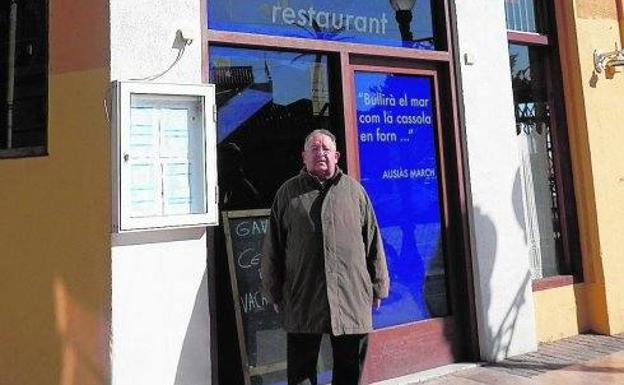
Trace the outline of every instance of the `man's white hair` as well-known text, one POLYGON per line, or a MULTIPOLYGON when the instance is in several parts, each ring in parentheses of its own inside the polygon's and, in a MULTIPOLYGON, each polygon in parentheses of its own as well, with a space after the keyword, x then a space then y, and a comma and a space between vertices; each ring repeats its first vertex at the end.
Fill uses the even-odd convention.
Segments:
POLYGON ((313 136, 317 134, 321 134, 326 136, 330 138, 334 146, 335 149, 336 147, 336 138, 334 134, 329 131, 325 129, 315 129, 306 136, 304 143, 304 150, 308 149, 309 144, 313 136))

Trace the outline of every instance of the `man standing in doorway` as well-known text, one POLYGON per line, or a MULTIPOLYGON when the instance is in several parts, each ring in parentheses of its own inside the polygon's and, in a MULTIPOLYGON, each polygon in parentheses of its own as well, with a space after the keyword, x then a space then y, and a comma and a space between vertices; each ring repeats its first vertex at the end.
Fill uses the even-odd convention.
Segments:
POLYGON ((361 376, 368 343, 368 334, 372 329, 372 308, 379 308, 382 299, 388 296, 389 278, 380 233, 370 199, 360 184, 336 167, 339 156, 334 135, 326 130, 315 130, 306 137, 302 154, 304 166, 300 173, 283 184, 277 192, 271 209, 270 226, 264 241, 261 266, 263 293, 283 318, 283 326, 287 333, 287 368, 288 384, 316 384, 316 367, 322 334, 330 334, 334 362, 332 385, 358 385, 361 376))

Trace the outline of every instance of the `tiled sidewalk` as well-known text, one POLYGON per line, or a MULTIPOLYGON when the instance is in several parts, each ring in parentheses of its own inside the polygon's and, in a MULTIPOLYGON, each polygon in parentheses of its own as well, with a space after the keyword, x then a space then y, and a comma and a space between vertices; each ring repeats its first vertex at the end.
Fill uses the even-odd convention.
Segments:
POLYGON ((612 385, 624 385, 624 335, 609 336, 593 335, 588 334, 573 337, 546 344, 541 344, 537 352, 517 356, 495 364, 486 364, 473 368, 460 370, 429 380, 424 377, 418 378, 418 374, 386 382, 386 380, 378 385, 411 385, 415 384, 430 385, 612 385))

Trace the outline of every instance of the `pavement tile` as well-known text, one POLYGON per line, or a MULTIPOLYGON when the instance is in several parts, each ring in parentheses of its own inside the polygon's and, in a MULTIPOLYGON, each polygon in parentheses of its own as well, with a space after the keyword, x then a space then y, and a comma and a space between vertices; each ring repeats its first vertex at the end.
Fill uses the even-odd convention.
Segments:
POLYGON ((537 385, 557 385, 561 384, 570 385, 624 385, 624 352, 619 352, 613 354, 593 359, 585 363, 573 365, 565 368, 547 373, 534 379, 537 385))
POLYGON ((457 378, 447 375, 436 379, 430 380, 423 382, 412 382, 404 385, 483 385, 469 379, 465 379, 457 378))
POLYGON ((418 382, 413 380, 398 382, 402 385, 624 385, 624 335, 609 336, 591 335, 582 335, 546 344, 541 344, 538 351, 506 359, 504 361, 475 368, 460 370, 431 380, 418 382), (604 354, 610 350, 620 350, 614 353, 604 354))
POLYGON ((500 371, 496 371, 485 368, 477 368, 475 369, 464 370, 453 374, 446 383, 447 385, 454 384, 453 377, 470 379, 480 384, 495 385, 503 384, 508 385, 530 385, 531 381, 525 378, 513 375, 500 371))
POLYGON ((535 385, 607 385, 620 385, 624 384, 624 374, 620 373, 590 372, 582 371, 580 367, 579 370, 573 371, 562 370, 548 373, 533 379, 535 385))
POLYGON ((620 351, 620 352, 613 353, 611 354, 592 361, 587 364, 589 364, 593 365, 594 363, 599 364, 604 363, 616 365, 619 365, 619 367, 624 367, 624 351, 620 351))

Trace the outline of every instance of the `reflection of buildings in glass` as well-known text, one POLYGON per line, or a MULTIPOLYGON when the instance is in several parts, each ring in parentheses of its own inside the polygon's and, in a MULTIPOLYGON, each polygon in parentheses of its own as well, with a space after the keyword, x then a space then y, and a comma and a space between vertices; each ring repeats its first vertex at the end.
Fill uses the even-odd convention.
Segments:
MULTIPOLYGON (((282 182, 296 174, 301 166, 300 153, 302 140, 308 132, 315 128, 328 128, 330 118, 326 106, 314 114, 312 87, 305 87, 289 84, 303 71, 313 74, 310 79, 327 79, 326 56, 321 55, 319 66, 317 60, 307 60, 308 55, 245 49, 223 49, 215 46, 210 52, 213 66, 210 70, 211 82, 215 82, 217 89, 218 123, 218 139, 220 148, 224 142, 235 144, 241 151, 240 162, 247 178, 252 181, 259 197, 257 203, 245 204, 246 208, 258 208, 270 206, 274 193, 282 182), (233 66, 228 64, 235 59, 238 64, 233 66), (265 82, 256 82, 258 77, 264 78, 265 82)), ((230 172, 222 167, 230 167, 220 162, 219 173, 230 172)))
MULTIPOLYGON (((317 52, 314 56, 314 62, 310 67, 310 92, 313 110, 313 115, 329 116, 328 106, 329 108, 329 88, 327 80, 327 70, 326 65, 323 61, 324 55, 317 52)), ((341 40, 340 36, 344 31, 344 27, 326 26, 321 26, 318 21, 309 17, 310 27, 303 27, 312 37, 323 40, 341 40)), ((309 56, 308 54, 300 54, 293 59, 292 61, 309 56)))
POLYGON ((430 318, 424 296, 424 289, 425 265, 416 244, 416 239, 411 235, 416 232, 409 229, 414 229, 415 224, 408 221, 403 221, 404 223, 381 228, 383 244, 386 255, 390 276, 391 286, 390 295, 380 310, 376 313, 374 322, 376 328, 389 326, 430 318))
POLYGON ((390 0, 390 3, 395 12, 395 17, 400 33, 402 44, 405 47, 410 47, 422 49, 434 49, 434 42, 433 35, 415 39, 414 34, 411 29, 411 23, 413 19, 413 9, 418 1, 415 0, 390 0))
POLYGON ((392 282, 390 296, 384 301, 384 305, 381 310, 375 313, 375 328, 384 327, 402 323, 444 316, 448 315, 446 277, 439 223, 408 223, 401 225, 389 226, 382 228, 383 245, 385 250, 392 282))
POLYGON ((260 196, 258 191, 247 177, 243 167, 243 154, 239 146, 234 143, 229 142, 218 145, 219 172, 220 200, 221 209, 227 210, 236 209, 244 209, 258 207, 260 200, 260 196))
POLYGON ((398 273, 406 276, 402 280, 407 284, 419 308, 423 318, 429 318, 424 299, 424 287, 425 267, 423 257, 417 247, 414 232, 416 224, 413 220, 406 219, 401 222, 402 240, 400 256, 403 262, 405 268, 400 268, 398 273))
POLYGON ((550 107, 547 101, 545 82, 543 71, 543 59, 538 52, 528 47, 510 44, 510 62, 515 109, 517 142, 521 158, 521 165, 519 175, 523 194, 524 210, 523 222, 525 227, 526 241, 529 248, 529 257, 533 279, 565 273, 559 259, 562 252, 562 247, 559 226, 559 215, 558 194, 555 181, 554 157, 550 129, 550 107))
POLYGON ((314 115, 321 115, 328 116, 329 112, 328 110, 329 102, 329 94, 328 85, 325 76, 325 66, 321 63, 316 62, 312 65, 310 74, 311 78, 311 96, 314 115))
POLYGON ((413 39, 413 35, 410 29, 410 24, 413 17, 412 10, 417 0, 390 0, 390 4, 395 11, 395 18, 398 24, 401 36, 402 42, 411 42, 413 39))
POLYGON ((442 236, 438 235, 435 244, 435 251, 432 250, 427 265, 424 287, 424 295, 428 310, 430 313, 431 317, 439 317, 448 315, 448 307, 446 291, 446 274, 442 242, 442 236))
MULTIPOLYGON (((230 90, 248 87, 254 83, 254 78, 252 70, 252 66, 232 66, 229 65, 225 66, 218 66, 210 69, 210 79, 215 84, 219 85, 220 89, 225 89, 230 90)), ((222 91, 218 94, 221 95, 222 91)))

